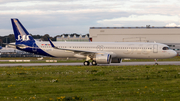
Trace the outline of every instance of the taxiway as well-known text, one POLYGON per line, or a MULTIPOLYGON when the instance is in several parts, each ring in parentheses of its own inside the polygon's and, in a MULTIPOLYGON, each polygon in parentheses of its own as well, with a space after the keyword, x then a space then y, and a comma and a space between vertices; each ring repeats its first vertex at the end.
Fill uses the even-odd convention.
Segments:
MULTIPOLYGON (((54 66, 52 65, 57 65, 64 66, 62 65, 69 66, 78 65, 82 65, 83 67, 83 63, 11 63, 7 64, 0 64, 1 68, 3 66, 52 66, 50 65, 54 66)), ((118 63, 104 64, 99 64, 100 66, 104 66, 102 65, 107 66, 121 66, 136 65, 153 65, 156 63, 154 62, 121 62, 123 63, 118 63)), ((158 62, 159 65, 180 65, 180 62, 178 61, 165 61, 161 62, 158 62)))

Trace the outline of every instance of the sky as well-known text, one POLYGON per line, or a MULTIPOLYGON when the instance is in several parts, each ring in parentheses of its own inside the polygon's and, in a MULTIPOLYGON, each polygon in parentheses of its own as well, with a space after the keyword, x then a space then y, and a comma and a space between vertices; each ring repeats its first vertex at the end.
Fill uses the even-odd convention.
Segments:
POLYGON ((159 27, 165 26, 169 27, 180 26, 180 0, 0 0, 0 36, 8 35, 13 33, 12 27, 10 19, 13 18, 18 18, 20 21, 28 31, 30 33, 34 35, 41 35, 48 34, 52 36, 60 35, 65 33, 70 34, 72 33, 85 34, 89 33, 89 28, 92 27, 140 27, 148 25, 159 27))

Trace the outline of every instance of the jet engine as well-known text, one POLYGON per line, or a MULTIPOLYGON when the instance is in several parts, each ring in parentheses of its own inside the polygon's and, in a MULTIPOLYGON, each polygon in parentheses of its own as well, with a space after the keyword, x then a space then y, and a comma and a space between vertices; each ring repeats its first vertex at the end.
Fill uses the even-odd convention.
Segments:
POLYGON ((111 60, 111 55, 109 54, 96 54, 95 59, 93 60, 95 60, 97 64, 109 64, 111 60))

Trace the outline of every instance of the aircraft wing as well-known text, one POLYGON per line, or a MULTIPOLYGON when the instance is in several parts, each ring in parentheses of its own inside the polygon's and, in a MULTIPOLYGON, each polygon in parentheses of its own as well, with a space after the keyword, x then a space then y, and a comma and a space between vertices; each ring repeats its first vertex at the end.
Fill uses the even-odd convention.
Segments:
POLYGON ((70 51, 77 53, 80 53, 84 55, 90 54, 93 55, 98 53, 99 54, 104 54, 104 52, 90 51, 79 50, 69 49, 65 49, 56 47, 50 39, 48 39, 52 47, 55 49, 63 50, 70 51))

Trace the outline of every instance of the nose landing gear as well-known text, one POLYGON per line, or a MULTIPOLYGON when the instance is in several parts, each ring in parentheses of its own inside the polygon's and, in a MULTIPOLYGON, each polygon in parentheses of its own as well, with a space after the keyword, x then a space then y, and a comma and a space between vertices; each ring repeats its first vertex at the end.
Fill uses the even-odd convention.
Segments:
POLYGON ((154 59, 155 61, 155 65, 158 65, 157 60, 158 59, 154 59))

